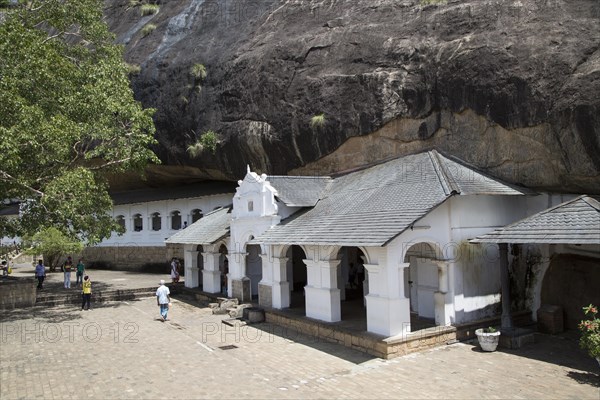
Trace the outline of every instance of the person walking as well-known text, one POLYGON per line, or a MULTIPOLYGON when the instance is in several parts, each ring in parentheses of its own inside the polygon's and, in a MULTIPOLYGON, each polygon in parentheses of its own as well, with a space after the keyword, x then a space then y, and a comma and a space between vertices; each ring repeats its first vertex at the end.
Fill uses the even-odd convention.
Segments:
POLYGON ((69 289, 71 288, 71 271, 73 267, 73 263, 72 258, 73 257, 69 256, 68 257, 64 264, 63 263, 64 279, 64 288, 69 289))
POLYGON ((92 287, 92 283, 87 274, 84 278, 82 286, 82 306, 81 310, 84 310, 86 305, 87 305, 87 310, 91 310, 91 301, 92 287))
POLYGON ((76 284, 78 288, 83 282, 83 277, 85 269, 82 258, 80 258, 76 267, 76 284))
POLYGON ((157 300, 157 304, 160 308, 160 312, 162 321, 167 321, 167 316, 170 304, 170 291, 168 287, 164 285, 165 281, 160 279, 160 285, 157 290, 156 293, 157 300))
POLYGON ((43 289, 43 282, 45 278, 45 266, 43 265, 43 261, 40 259, 37 264, 35 270, 35 275, 38 280, 37 290, 43 289))

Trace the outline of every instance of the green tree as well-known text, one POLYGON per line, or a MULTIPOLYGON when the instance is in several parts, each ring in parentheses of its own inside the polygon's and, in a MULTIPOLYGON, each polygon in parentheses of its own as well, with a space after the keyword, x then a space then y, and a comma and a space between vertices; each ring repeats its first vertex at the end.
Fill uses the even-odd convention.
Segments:
POLYGON ((30 239, 25 241, 28 247, 27 254, 36 256, 42 254, 45 264, 49 266, 52 272, 59 266, 59 262, 64 255, 72 254, 80 252, 83 247, 81 242, 71 239, 54 227, 44 229, 37 233, 30 239))
POLYGON ((20 199, 22 218, 13 221, 0 217, 0 235, 31 235, 45 227, 54 227, 70 238, 93 244, 109 236, 118 226, 108 213, 112 206, 106 182, 107 175, 133 169, 141 171, 148 162, 159 162, 149 147, 155 143, 152 116, 154 110, 144 109, 134 100, 128 76, 129 69, 123 60, 123 48, 114 43, 114 38, 103 21, 101 0, 30 0, 6 11, 4 21, 0 23, 0 199, 20 199))

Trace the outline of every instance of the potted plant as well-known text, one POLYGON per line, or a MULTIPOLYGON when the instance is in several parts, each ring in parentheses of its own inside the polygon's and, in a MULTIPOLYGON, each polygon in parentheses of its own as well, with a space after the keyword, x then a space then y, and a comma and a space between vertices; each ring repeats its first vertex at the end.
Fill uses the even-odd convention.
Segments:
POLYGON ((477 337, 479 345, 483 351, 491 352, 495 351, 498 345, 499 339, 501 332, 493 327, 489 326, 491 327, 477 329, 475 333, 477 337))
POLYGON ((590 319, 582 320, 579 325, 579 328, 581 332, 580 345, 581 348, 586 350, 590 356, 596 358, 596 359, 600 365, 600 320, 597 316, 598 311, 597 307, 592 304, 583 308, 584 313, 590 319))

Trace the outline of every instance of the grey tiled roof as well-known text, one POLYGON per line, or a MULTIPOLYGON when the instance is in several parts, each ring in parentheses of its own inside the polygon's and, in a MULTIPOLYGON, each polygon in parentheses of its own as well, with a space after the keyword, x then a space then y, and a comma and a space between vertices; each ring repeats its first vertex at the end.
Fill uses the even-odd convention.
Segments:
POLYGON ((194 183, 182 186, 170 187, 153 188, 122 192, 110 193, 115 205, 140 203, 145 202, 189 198, 229 193, 234 194, 237 185, 233 182, 217 181, 194 183))
POLYGON ((559 244, 600 244, 600 202, 588 196, 581 196, 577 198, 541 212, 488 234, 480 236, 472 240, 473 243, 536 243, 559 244))
POLYGON ((270 244, 284 243, 359 246, 383 246, 452 195, 461 193, 470 194, 484 193, 488 194, 519 195, 523 192, 490 178, 486 177, 474 170, 449 159, 433 151, 395 159, 333 179, 316 205, 307 211, 294 215, 283 223, 272 228, 252 241, 270 244))
POLYGON ((277 191, 277 198, 288 206, 295 207, 312 207, 317 203, 332 181, 331 177, 318 176, 314 177, 300 176, 268 176, 267 180, 277 191))
POLYGON ((165 242, 176 244, 193 244, 204 245, 211 244, 228 235, 230 231, 231 217, 231 206, 220 208, 209 213, 191 225, 168 238, 165 242))

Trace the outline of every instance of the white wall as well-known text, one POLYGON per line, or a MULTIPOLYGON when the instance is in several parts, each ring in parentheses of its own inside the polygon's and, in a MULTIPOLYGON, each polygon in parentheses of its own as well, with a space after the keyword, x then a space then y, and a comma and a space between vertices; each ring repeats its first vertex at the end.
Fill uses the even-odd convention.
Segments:
MULTIPOLYGON (((387 262, 391 265, 412 261, 405 258, 407 251, 416 243, 428 243, 434 250, 438 259, 447 261, 449 292, 453 301, 452 323, 459 323, 482 318, 495 314, 500 306, 500 276, 498 247, 494 245, 470 245, 467 241, 477 236, 514 222, 547 207, 549 201, 558 202, 565 200, 558 199, 550 199, 546 196, 507 196, 473 195, 471 196, 453 196, 414 224, 413 229, 409 229, 390 242, 387 247, 387 262)), ((408 274, 405 275, 403 291, 407 297, 410 291, 408 287, 408 274)))
POLYGON ((156 246, 165 247, 164 241, 178 231, 171 229, 170 213, 174 211, 180 211, 182 219, 182 227, 184 221, 187 221, 189 226, 192 222, 191 211, 195 209, 201 209, 204 215, 212 211, 216 208, 231 204, 231 194, 221 194, 192 198, 158 201, 144 203, 117 205, 113 209, 112 214, 114 218, 120 215, 125 216, 125 221, 126 231, 124 235, 120 236, 114 233, 111 237, 102 242, 97 246, 156 246), (161 216, 161 230, 157 231, 152 230, 150 217, 154 212, 159 212, 161 216), (133 231, 133 215, 140 213, 143 220, 143 230, 139 232, 133 231))

